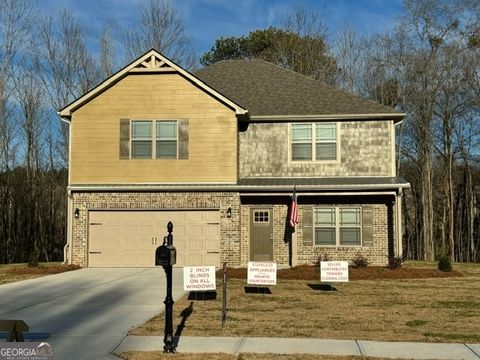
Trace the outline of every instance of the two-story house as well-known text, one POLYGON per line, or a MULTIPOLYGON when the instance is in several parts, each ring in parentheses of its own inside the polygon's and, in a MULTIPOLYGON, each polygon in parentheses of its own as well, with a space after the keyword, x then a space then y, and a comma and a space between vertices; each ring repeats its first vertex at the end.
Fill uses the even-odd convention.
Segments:
POLYGON ((402 121, 403 114, 374 102, 357 97, 320 82, 261 60, 237 60, 221 61, 192 74, 156 51, 151 50, 61 110, 59 114, 70 126, 70 163, 68 184, 68 241, 65 251, 70 263, 93 267, 154 266, 155 249, 163 242, 168 220, 174 223, 174 244, 177 249, 177 265, 214 265, 245 266, 249 260, 272 261, 286 265, 312 263, 320 258, 350 260, 359 254, 378 266, 386 264, 389 256, 401 256, 401 191, 410 185, 396 176, 395 157, 395 125, 402 121), (288 221, 294 187, 298 205, 298 224, 292 229, 288 221))

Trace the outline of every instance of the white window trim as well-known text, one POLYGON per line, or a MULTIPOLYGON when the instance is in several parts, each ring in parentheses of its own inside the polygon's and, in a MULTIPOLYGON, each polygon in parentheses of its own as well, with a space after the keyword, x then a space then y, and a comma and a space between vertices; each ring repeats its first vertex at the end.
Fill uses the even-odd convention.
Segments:
MULTIPOLYGON (((332 160, 319 160, 313 159, 316 155, 316 130, 315 126, 316 122, 302 122, 298 123, 297 122, 293 123, 288 123, 287 145, 288 151, 288 165, 301 164, 335 164, 340 163, 341 156, 340 151, 341 148, 340 143, 340 126, 339 122, 335 122, 336 128, 336 159, 332 160), (292 124, 299 125, 312 125, 312 137, 311 141, 312 147, 312 160, 292 160, 292 124)), ((320 123, 327 123, 325 122, 317 122, 320 123)))
MULTIPOLYGON (((314 206, 312 213, 313 242, 315 247, 324 247, 333 248, 342 247, 359 248, 363 246, 363 231, 362 206, 353 206, 314 206), (340 244, 340 228, 342 227, 340 224, 340 209, 349 209, 347 208, 359 209, 360 219, 360 225, 358 226, 360 235, 360 245, 344 245, 340 244), (315 229, 317 228, 315 221, 315 209, 335 209, 335 245, 316 245, 316 233, 315 229)), ((342 226, 345 227, 354 227, 352 226, 342 226)), ((317 227, 322 227, 321 225, 317 227)))
POLYGON ((129 145, 129 159, 132 160, 174 160, 178 159, 179 153, 179 119, 154 119, 156 120, 148 119, 131 119, 129 126, 129 133, 130 131, 129 138, 130 138, 129 145), (156 158, 156 146, 157 140, 156 127, 157 121, 164 122, 171 122, 176 121, 176 132, 177 130, 176 139, 176 147, 177 145, 176 154, 176 158, 156 158), (132 142, 136 140, 141 141, 147 141, 147 140, 152 142, 152 158, 132 158, 132 142), (152 122, 152 135, 150 139, 144 138, 146 139, 133 139, 133 133, 132 131, 134 122, 152 122))

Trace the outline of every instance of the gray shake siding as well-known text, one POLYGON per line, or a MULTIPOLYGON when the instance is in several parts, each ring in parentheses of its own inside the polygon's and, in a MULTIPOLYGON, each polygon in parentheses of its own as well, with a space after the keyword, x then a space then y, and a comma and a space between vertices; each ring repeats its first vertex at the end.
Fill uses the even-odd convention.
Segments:
POLYGON ((340 142, 339 151, 340 160, 336 162, 306 162, 298 163, 289 159, 289 123, 250 123, 247 130, 239 133, 239 177, 264 177, 339 176, 392 176, 392 153, 393 149, 392 142, 393 121, 341 121, 337 138, 340 142))

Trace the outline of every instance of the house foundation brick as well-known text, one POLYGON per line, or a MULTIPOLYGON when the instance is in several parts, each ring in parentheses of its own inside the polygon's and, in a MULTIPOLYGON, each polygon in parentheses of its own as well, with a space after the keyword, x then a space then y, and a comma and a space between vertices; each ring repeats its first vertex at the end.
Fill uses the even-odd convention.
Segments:
POLYGON ((79 217, 72 219, 72 263, 83 267, 87 267, 88 235, 88 211, 95 210, 183 210, 219 209, 220 213, 220 263, 227 262, 229 266, 240 266, 240 202, 238 193, 232 192, 180 192, 174 193, 168 192, 73 192, 73 209, 79 209, 79 217), (227 208, 231 208, 231 218, 227 217, 227 208))

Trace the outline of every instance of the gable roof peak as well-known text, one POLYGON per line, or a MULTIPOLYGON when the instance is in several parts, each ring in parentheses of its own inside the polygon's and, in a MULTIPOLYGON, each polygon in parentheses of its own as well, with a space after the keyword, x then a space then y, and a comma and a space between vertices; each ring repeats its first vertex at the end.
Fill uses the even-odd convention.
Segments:
POLYGON ((236 114, 241 115, 247 114, 248 111, 240 106, 235 102, 221 94, 201 80, 153 48, 148 51, 117 72, 106 79, 98 85, 57 112, 61 117, 67 119, 71 118, 73 112, 109 88, 128 75, 138 73, 176 73, 185 78, 229 107, 235 110, 236 114))

